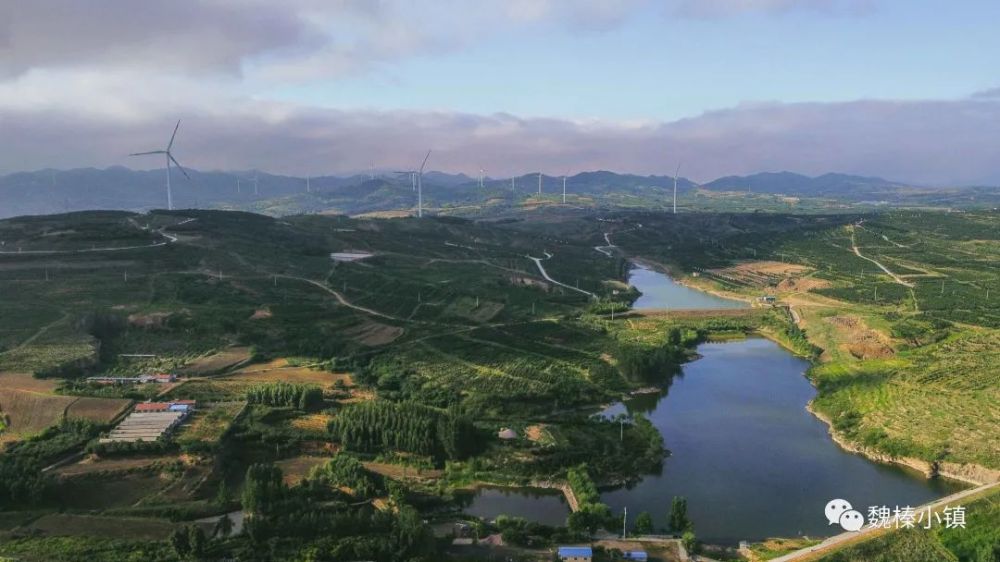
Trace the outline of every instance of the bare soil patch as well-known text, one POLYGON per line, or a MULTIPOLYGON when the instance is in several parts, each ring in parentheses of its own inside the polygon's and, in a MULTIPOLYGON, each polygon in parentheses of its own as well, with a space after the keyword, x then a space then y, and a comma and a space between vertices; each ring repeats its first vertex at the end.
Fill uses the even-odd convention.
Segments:
POLYGON ((316 413, 318 414, 310 414, 296 418, 291 421, 291 426, 300 430, 312 432, 322 432, 326 431, 328 424, 334 417, 328 414, 316 413))
POLYGON ((60 477, 73 477, 99 473, 126 472, 154 467, 167 462, 178 460, 178 456, 165 455, 161 456, 137 457, 104 459, 93 456, 89 456, 76 463, 57 468, 52 473, 60 477))
POLYGON ((0 392, 0 411, 6 418, 8 425, 7 430, 0 434, 0 443, 19 439, 41 431, 48 427, 61 421, 68 406, 75 401, 77 397, 51 395, 20 390, 14 390, 3 388, 0 392))
POLYGON ((250 365, 225 377, 232 380, 259 383, 280 381, 301 384, 314 384, 328 389, 341 380, 348 387, 353 386, 353 380, 347 373, 332 373, 327 371, 314 369, 307 366, 296 366, 290 365, 287 359, 277 359, 269 362, 250 365))
POLYGON ((411 479, 418 480, 440 479, 443 475, 443 471, 434 469, 423 469, 393 464, 373 462, 363 462, 365 468, 380 475, 397 480, 411 479))
POLYGON ((54 392, 58 385, 58 381, 54 379, 43 379, 35 378, 31 373, 22 373, 0 372, 0 388, 14 390, 22 390, 32 392, 49 394, 54 392))
POLYGON ((233 347, 208 356, 196 359, 181 369, 181 373, 187 375, 206 375, 221 372, 238 364, 250 359, 251 355, 251 350, 247 347, 233 347))
POLYGON ((833 325, 842 343, 841 347, 853 356, 859 359, 871 359, 888 357, 895 354, 895 350, 891 347, 889 338, 881 333, 870 328, 859 317, 848 315, 827 317, 826 321, 833 325))
POLYGON ((373 347, 387 344, 399 338, 405 332, 402 327, 386 325, 372 320, 366 320, 361 323, 345 331, 345 334, 366 346, 373 347))
POLYGON ((314 467, 319 466, 330 460, 330 457, 320 456, 300 456, 278 461, 276 464, 282 471, 285 483, 291 486, 296 485, 307 477, 309 473, 314 467))
POLYGON ((146 518, 128 518, 65 514, 50 514, 40 518, 30 525, 27 529, 51 536, 94 536, 112 539, 165 540, 176 527, 175 523, 165 520, 146 518))
POLYGON ((107 423, 111 421, 132 404, 132 400, 89 397, 81 397, 67 407, 66 412, 66 418, 80 418, 102 423, 107 423))

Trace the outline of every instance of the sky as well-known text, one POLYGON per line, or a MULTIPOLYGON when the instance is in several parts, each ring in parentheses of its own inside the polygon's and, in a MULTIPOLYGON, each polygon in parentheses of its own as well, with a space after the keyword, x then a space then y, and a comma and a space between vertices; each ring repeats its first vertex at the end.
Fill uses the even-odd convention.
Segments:
POLYGON ((701 182, 725 175, 786 170, 813 175, 836 171, 925 184, 1000 184, 1000 4, 994 0, 525 0, 184 0, 150 3, 131 0, 38 0, 0 3, 0 173, 34 169, 122 165, 138 168, 161 167, 159 159, 127 157, 128 152, 163 149, 177 120, 182 121, 174 153, 181 163, 197 169, 253 170, 300 175, 343 174, 369 169, 411 169, 432 149, 431 169, 499 177, 536 171, 561 174, 600 169, 646 174, 668 174, 680 163, 682 174, 701 182))

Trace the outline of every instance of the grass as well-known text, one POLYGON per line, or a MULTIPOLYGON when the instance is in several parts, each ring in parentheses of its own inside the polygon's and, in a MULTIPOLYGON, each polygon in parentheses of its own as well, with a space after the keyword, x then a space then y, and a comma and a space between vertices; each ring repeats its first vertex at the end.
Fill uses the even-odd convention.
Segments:
POLYGON ((19 390, 0 389, 0 410, 7 420, 7 430, 0 435, 0 441, 7 441, 19 439, 35 434, 57 423, 63 419, 66 410, 76 399, 72 397, 51 395, 19 390))
POLYGON ((168 521, 146 518, 105 517, 90 515, 62 514, 50 514, 35 520, 27 529, 50 536, 91 536, 120 539, 154 541, 166 539, 176 525, 168 521))
MULTIPOLYGON (((590 420, 583 409, 661 380, 639 370, 645 356, 675 337, 688 346, 709 337, 738 337, 761 330, 801 354, 811 354, 810 341, 828 350, 813 375, 820 391, 816 409, 833 418, 844 435, 874 448, 931 459, 996 465, 997 348, 992 305, 975 298, 995 274, 996 222, 984 214, 940 218, 870 217, 852 232, 863 250, 916 284, 907 291, 850 252, 852 217, 832 215, 602 213, 602 221, 578 211, 542 209, 555 203, 543 197, 527 220, 476 222, 451 218, 364 220, 325 216, 270 218, 239 213, 193 211, 62 217, 63 231, 105 220, 115 223, 101 232, 114 246, 141 237, 127 219, 175 225, 182 242, 162 247, 123 251, 114 255, 7 256, 0 258, 0 365, 73 379, 97 372, 128 374, 157 370, 179 371, 188 378, 165 396, 199 400, 201 410, 180 431, 178 441, 218 446, 194 447, 184 463, 123 465, 115 478, 75 475, 60 482, 67 508, 98 510, 162 509, 211 496, 223 480, 234 498, 249 463, 278 461, 290 478, 300 478, 334 451, 325 429, 341 404, 330 399, 321 413, 253 406, 234 423, 246 386, 277 380, 324 385, 328 400, 352 387, 352 399, 413 400, 435 408, 461 410, 483 435, 481 451, 469 460, 423 473, 406 498, 426 506, 439 506, 450 485, 477 480, 513 483, 564 477, 566 467, 588 462, 596 480, 625 480, 649 470, 659 461, 654 432, 590 420), (587 297, 546 284, 527 255, 554 254, 544 265, 555 279, 621 302, 627 262, 594 251, 606 232, 627 253, 663 263, 682 275, 700 271, 707 287, 745 297, 774 291, 801 311, 808 342, 780 309, 754 308, 734 314, 603 315, 587 297), (860 357, 848 347, 876 333, 893 353, 877 358, 860 357), (327 254, 344 249, 370 250, 376 257, 360 262, 334 265, 327 254), (499 427, 513 427, 529 438, 500 444, 493 437, 499 427), (833 318, 857 319, 849 330, 833 318), (923 237, 913 234, 919 224, 931 225, 923 237), (137 353, 157 355, 149 360, 124 358, 137 353), (880 300, 870 298, 877 283, 880 300)), ((62 544, 40 539, 21 550, 90 552, 95 543, 62 544)), ((104 420, 112 414, 112 403, 83 399, 69 408, 104 420)), ((404 460, 388 453, 381 469, 400 472, 404 460)), ((712 204, 742 205, 736 198, 706 193, 712 204)), ((40 386, 38 379, 0 375, 0 380, 40 386)), ((20 236, 41 248, 49 237, 28 233, 20 236)), ((66 236, 60 245, 86 244, 66 236)))
POLYGON ((818 558, 824 562, 887 562, 901 560, 932 561, 967 561, 974 562, 995 560, 1000 548, 1000 491, 994 491, 965 505, 967 527, 949 529, 935 522, 929 530, 922 527, 887 532, 865 541, 818 558))
POLYGON ((199 404, 198 408, 192 416, 181 428, 177 434, 176 440, 179 444, 183 445, 195 442, 210 443, 218 442, 231 425, 235 417, 245 406, 245 402, 217 402, 199 404))
POLYGON ((798 538, 788 539, 777 538, 751 544, 750 548, 751 556, 750 560, 754 562, 771 560, 790 553, 800 549, 807 548, 821 542, 821 540, 798 538))

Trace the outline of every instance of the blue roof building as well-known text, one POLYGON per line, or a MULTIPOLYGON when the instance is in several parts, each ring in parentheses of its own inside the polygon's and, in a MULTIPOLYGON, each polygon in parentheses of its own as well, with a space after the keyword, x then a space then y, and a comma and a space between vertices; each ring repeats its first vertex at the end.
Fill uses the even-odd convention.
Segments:
POLYGON ((558 552, 558 557, 564 562, 591 562, 593 559, 593 553, 591 547, 559 547, 558 552))
POLYGON ((647 552, 642 551, 629 551, 623 553, 623 559, 628 560, 642 561, 644 562, 648 560, 647 552))

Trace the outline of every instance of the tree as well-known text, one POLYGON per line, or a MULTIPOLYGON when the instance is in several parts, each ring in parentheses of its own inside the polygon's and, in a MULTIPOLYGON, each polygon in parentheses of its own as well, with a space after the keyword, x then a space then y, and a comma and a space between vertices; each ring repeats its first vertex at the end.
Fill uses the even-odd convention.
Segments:
POLYGON ((184 529, 177 529, 171 533, 169 540, 171 546, 179 558, 186 558, 191 551, 191 547, 188 532, 184 529))
POLYGON ((687 502, 686 498, 679 496, 675 496, 672 501, 671 510, 668 523, 671 530, 675 532, 683 532, 691 529, 691 522, 687 515, 687 502))
POLYGON ((634 533, 641 535, 652 534, 654 531, 653 518, 649 512, 643 511, 636 517, 634 533))
POLYGON ((196 525, 192 525, 187 528, 188 539, 191 554, 197 558, 201 558, 205 553, 208 541, 201 527, 196 525))
POLYGON ((218 536, 225 538, 229 537, 233 529, 233 522, 228 514, 224 514, 218 521, 215 529, 218 536))
POLYGON ((695 535, 693 531, 688 530, 683 533, 681 540, 683 545, 685 549, 689 554, 697 552, 698 543, 695 535))

